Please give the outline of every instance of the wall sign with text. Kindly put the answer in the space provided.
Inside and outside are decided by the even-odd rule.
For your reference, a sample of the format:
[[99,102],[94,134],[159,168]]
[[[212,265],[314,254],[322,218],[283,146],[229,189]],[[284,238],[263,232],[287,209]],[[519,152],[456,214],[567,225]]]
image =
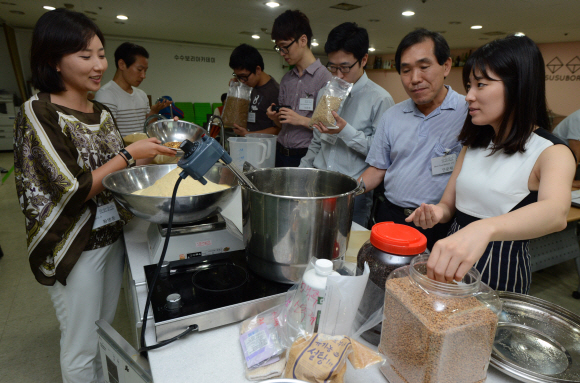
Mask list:
[[177,60],[193,62],[197,62],[210,63],[214,64],[215,62],[215,57],[199,56],[192,56],[180,55],[176,54],[173,58],[177,61]]
[[546,67],[547,68],[546,75],[546,81],[580,81],[580,59],[577,55],[566,63],[566,64],[557,56],[547,62]]

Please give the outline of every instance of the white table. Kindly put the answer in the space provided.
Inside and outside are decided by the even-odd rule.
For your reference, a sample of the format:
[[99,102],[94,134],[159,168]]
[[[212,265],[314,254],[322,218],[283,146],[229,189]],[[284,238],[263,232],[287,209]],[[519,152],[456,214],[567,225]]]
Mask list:
[[[230,383],[247,382],[244,375],[244,363],[239,342],[239,325],[237,323],[210,330],[192,334],[160,349],[149,352],[149,360],[153,377],[155,383],[205,383],[226,382]],[[144,307],[147,293],[143,266],[150,263],[146,235],[146,231],[149,223],[135,217],[125,228],[124,234],[127,252],[128,268],[137,286],[133,289],[127,286],[129,304],[134,301],[137,307],[128,314],[138,318]],[[349,365],[345,377],[345,383],[363,382],[368,383],[374,382],[381,383],[387,382],[377,365],[363,370],[355,370]],[[517,381],[490,367],[488,373],[487,383],[516,383]],[[151,344],[155,343],[155,333],[153,320],[149,319],[146,331],[146,343]],[[353,225],[353,229],[363,229],[359,227]],[[135,322],[132,326],[139,326]]]

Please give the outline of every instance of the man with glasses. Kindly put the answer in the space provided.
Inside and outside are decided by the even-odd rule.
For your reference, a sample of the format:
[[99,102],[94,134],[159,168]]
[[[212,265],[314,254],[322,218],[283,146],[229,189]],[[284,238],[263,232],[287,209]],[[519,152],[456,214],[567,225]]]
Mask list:
[[271,105],[268,109],[267,115],[281,129],[277,140],[276,167],[295,167],[299,166],[301,158],[306,154],[313,135],[309,122],[315,107],[315,101],[319,90],[333,77],[314,56],[310,48],[312,32],[307,16],[298,10],[288,10],[276,18],[273,26],[271,36],[275,43],[275,49],[285,60],[289,66],[295,67],[285,74],[280,83],[280,91],[277,104],[290,107],[281,108],[279,112],[273,111]]
[[[462,146],[457,138],[467,116],[468,106],[464,96],[454,91],[444,82],[451,69],[451,61],[449,46],[441,34],[423,29],[419,29],[406,35],[399,44],[395,56],[396,68],[400,76],[403,87],[410,98],[395,105],[386,112],[380,122],[367,158],[369,166],[361,176],[368,190],[372,190],[383,182],[386,201],[378,207],[375,217],[377,222],[390,221],[415,227],[412,221],[406,223],[406,219],[421,203],[436,204],[440,201]],[[416,226],[427,238],[427,246],[430,250],[437,240],[446,236],[450,224],[438,225],[426,231]]]
[[264,62],[263,58],[257,49],[247,44],[242,44],[235,48],[230,57],[229,65],[233,72],[234,78],[243,83],[253,88],[251,95],[250,108],[248,115],[247,128],[234,124],[234,133],[240,136],[244,136],[249,133],[255,133],[278,134],[280,130],[267,116],[266,111],[271,104],[277,102],[279,93],[279,85],[274,78],[264,72]]
[[[364,69],[368,59],[369,37],[366,29],[359,27],[356,23],[346,22],[336,27],[329,33],[325,47],[328,58],[327,68],[335,76],[354,84],[349,96],[344,100],[340,117],[336,112],[332,112],[336,120],[337,129],[329,129],[321,123],[316,124],[312,140],[307,153],[300,162],[300,167],[306,167],[337,171],[355,178],[360,177],[368,165],[365,161],[380,119],[385,111],[395,104],[393,99],[387,91],[369,79]],[[353,221],[366,227],[369,219],[373,200],[371,191],[355,198],[355,203]]]

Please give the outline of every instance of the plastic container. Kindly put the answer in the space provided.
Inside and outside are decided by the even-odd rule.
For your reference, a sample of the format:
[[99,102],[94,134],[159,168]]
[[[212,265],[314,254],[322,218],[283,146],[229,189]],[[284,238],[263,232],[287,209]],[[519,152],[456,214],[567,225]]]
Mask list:
[[267,151],[265,155],[264,161],[259,165],[259,168],[271,168],[275,167],[275,152],[277,137],[278,136],[273,134],[255,133],[246,134],[245,138],[254,139],[258,140],[263,143],[267,144]]
[[[357,256],[357,267],[363,271],[365,261],[369,264],[370,272],[369,279],[384,291],[386,281],[390,273],[396,269],[410,264],[413,258],[421,254],[428,254],[426,247],[427,241],[425,236],[416,229],[406,225],[398,224],[391,222],[382,222],[372,226],[370,239],[361,248]],[[381,324],[361,334],[361,337],[373,345],[378,345],[380,340]]]
[[443,283],[429,279],[426,275],[426,265],[428,256],[423,255],[413,258],[410,265],[397,269],[389,275],[386,284],[384,313],[379,351],[386,356],[387,362],[380,368],[390,383],[460,382],[465,383],[485,382],[498,320],[498,315],[501,311],[501,302],[496,292],[481,282],[481,275],[475,268],[471,268],[460,283]]
[[[262,168],[266,161],[266,157],[268,153],[268,147],[266,143],[262,142],[262,140],[258,138],[234,137],[228,138],[230,154],[235,165],[241,170],[245,161],[249,162],[256,168]],[[275,162],[275,155],[274,160]]]
[[325,259],[317,259],[313,268],[306,271],[303,276],[300,288],[301,299],[305,308],[305,314],[302,318],[302,326],[305,331],[309,333],[317,332],[320,317],[326,291],[327,277],[331,275],[341,275],[333,270],[333,265],[332,261]]

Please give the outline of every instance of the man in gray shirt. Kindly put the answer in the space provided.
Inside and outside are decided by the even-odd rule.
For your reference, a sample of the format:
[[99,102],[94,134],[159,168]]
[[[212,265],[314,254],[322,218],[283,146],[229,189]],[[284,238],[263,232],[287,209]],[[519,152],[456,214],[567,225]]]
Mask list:
[[[451,68],[450,48],[444,38],[438,33],[421,29],[412,32],[403,38],[396,51],[396,69],[400,73],[402,83],[410,99],[404,101],[387,110],[380,122],[367,157],[367,163],[371,166],[362,174],[367,190],[372,190],[383,182],[385,189],[386,203],[380,205],[375,216],[378,222],[387,221],[414,226],[412,222],[408,223],[404,220],[422,203],[438,203],[447,184],[462,146],[457,138],[466,118],[468,106],[464,96],[459,94],[443,83]],[[429,250],[437,240],[446,236],[449,225],[438,225],[433,228],[424,230],[416,226],[427,238],[427,245]]]
[[[365,161],[380,119],[385,111],[395,104],[393,99],[387,91],[369,79],[364,69],[368,59],[369,38],[366,29],[358,27],[356,23],[347,22],[335,27],[329,34],[324,48],[329,58],[327,68],[335,76],[354,84],[349,96],[344,100],[340,115],[333,111],[337,128],[331,129],[320,123],[316,125],[307,154],[301,159],[300,166],[337,171],[355,178],[359,177],[368,166]],[[353,221],[366,227],[369,219],[372,205],[372,191],[355,198],[355,203]]]
[[247,44],[242,44],[235,48],[230,57],[229,66],[234,71],[233,75],[239,81],[253,88],[251,97],[246,129],[234,123],[234,133],[240,136],[244,136],[249,133],[278,134],[280,130],[267,116],[266,111],[271,104],[278,102],[279,89],[279,85],[273,77],[264,72],[264,62],[263,58],[257,49]]

